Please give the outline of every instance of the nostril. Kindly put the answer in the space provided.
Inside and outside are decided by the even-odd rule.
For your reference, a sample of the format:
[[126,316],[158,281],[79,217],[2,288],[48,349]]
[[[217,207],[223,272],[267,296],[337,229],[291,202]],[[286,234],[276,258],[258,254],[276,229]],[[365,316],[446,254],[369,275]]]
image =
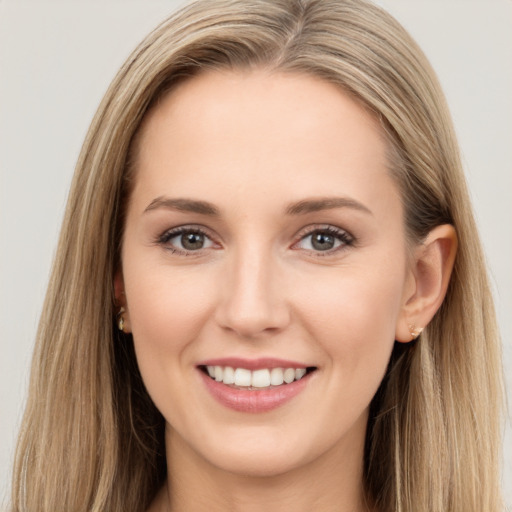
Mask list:
[[256,265],[246,264],[242,270],[234,271],[233,284],[227,283],[223,290],[222,298],[216,308],[215,319],[218,325],[225,330],[233,332],[245,340],[251,340],[274,334],[287,327],[291,318],[286,301],[283,300],[282,293],[275,291],[279,286]]

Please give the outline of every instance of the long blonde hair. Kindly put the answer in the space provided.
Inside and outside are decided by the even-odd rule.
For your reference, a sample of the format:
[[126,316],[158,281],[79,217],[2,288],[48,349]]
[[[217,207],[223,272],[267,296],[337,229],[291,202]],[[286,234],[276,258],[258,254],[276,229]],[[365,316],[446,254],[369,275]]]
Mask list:
[[28,401],[17,450],[12,493],[12,511],[98,511],[120,512],[145,510],[166,476],[162,418],[148,397],[139,374],[130,337],[119,334],[115,326],[113,276],[118,264],[126,202],[134,176],[129,156],[133,139],[146,112],[173,85],[206,69],[265,67],[292,73],[308,73],[338,85],[374,113],[389,141],[389,167],[401,191],[408,237],[420,242],[435,225],[453,223],[458,234],[459,248],[447,296],[440,310],[414,345],[395,348],[385,378],[372,403],[366,441],[364,485],[368,499],[381,512],[496,512],[501,509],[499,474],[500,417],[502,402],[500,347],[491,294],[450,117],[438,82],[424,55],[403,28],[387,13],[365,0],[200,0],[181,10],[154,30],[136,49],[114,79],[93,120],[77,164],[37,338]]

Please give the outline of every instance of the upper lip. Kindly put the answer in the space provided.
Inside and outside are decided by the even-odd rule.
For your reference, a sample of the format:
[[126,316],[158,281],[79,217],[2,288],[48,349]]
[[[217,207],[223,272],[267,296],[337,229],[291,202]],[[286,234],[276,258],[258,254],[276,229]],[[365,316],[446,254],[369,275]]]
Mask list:
[[314,367],[314,365],[301,363],[296,361],[265,357],[253,359],[248,359],[236,357],[225,357],[223,358],[215,358],[209,359],[199,362],[197,366],[219,366],[237,368],[242,368],[250,370],[281,368],[309,368]]

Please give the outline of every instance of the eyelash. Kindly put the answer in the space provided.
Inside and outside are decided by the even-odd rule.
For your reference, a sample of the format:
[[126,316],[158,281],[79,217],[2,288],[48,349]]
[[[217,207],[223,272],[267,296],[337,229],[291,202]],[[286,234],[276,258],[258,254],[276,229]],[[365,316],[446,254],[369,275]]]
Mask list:
[[215,244],[208,232],[199,226],[188,226],[182,226],[168,230],[161,234],[156,240],[157,244],[163,246],[167,250],[174,254],[177,254],[187,256],[193,255],[201,252],[203,248],[195,251],[177,248],[169,244],[170,240],[185,234],[194,234],[203,236],[211,242]]
[[[333,237],[340,242],[339,246],[323,251],[324,250],[305,249],[306,251],[319,257],[325,257],[346,249],[355,244],[355,238],[346,231],[336,227],[328,225],[314,225],[303,229],[299,236],[299,240],[290,247],[294,250],[301,250],[297,246],[306,239],[316,234],[326,234]],[[199,226],[181,226],[166,231],[157,237],[156,243],[172,253],[187,256],[201,253],[205,249],[211,248],[210,247],[193,250],[180,249],[169,244],[170,240],[184,234],[193,234],[202,235],[213,244],[216,243],[208,232]]]
[[[305,228],[299,235],[299,240],[293,244],[292,248],[294,248],[303,241],[316,234],[326,234],[341,242],[338,246],[324,251],[320,250],[304,249],[308,252],[316,257],[327,257],[347,249],[348,247],[353,246],[355,242],[355,238],[345,230],[329,225],[315,225]],[[299,250],[298,248],[294,250]]]

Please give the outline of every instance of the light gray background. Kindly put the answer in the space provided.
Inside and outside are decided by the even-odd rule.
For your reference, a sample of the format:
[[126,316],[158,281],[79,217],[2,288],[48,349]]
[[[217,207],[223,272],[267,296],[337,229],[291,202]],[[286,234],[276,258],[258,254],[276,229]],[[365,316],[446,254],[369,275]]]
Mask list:
[[[0,398],[0,498],[7,491],[14,444],[24,402],[33,342],[70,180],[79,150],[95,109],[114,74],[139,40],[181,2],[148,0],[76,1],[0,0]],[[455,121],[480,230],[491,270],[499,319],[503,335],[508,391],[512,390],[512,0],[379,0],[382,4],[405,25],[424,49],[439,74]],[[512,429],[509,419],[506,429],[504,484],[507,503],[512,508]]]

